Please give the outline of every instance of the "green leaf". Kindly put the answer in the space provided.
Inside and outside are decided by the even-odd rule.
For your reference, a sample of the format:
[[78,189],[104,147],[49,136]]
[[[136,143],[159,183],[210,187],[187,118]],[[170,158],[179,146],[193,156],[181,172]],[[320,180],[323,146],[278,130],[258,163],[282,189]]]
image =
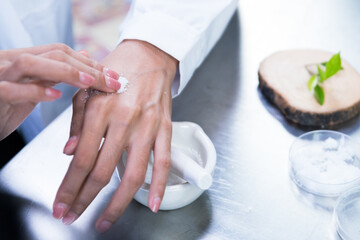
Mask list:
[[326,66],[326,70],[325,74],[326,78],[323,80],[325,80],[336,74],[341,68],[341,63],[340,52],[332,56],[332,58],[327,62]]
[[320,105],[323,105],[325,98],[324,92],[322,88],[323,87],[321,87],[318,85],[316,85],[314,89],[314,94],[316,99]]
[[323,83],[326,79],[326,72],[321,69],[319,65],[318,64],[317,68],[320,79],[320,82]]
[[313,77],[312,75],[308,81],[308,87],[309,91],[312,91],[314,89],[318,82],[318,79],[316,75],[313,75]]
[[314,96],[320,105],[323,105],[325,99],[325,95],[323,89],[320,85],[326,80],[336,74],[339,70],[343,70],[343,68],[341,64],[340,52],[331,57],[331,59],[327,62],[322,62],[317,65],[318,74],[316,75],[311,76],[307,83],[307,86],[310,92],[313,92]]

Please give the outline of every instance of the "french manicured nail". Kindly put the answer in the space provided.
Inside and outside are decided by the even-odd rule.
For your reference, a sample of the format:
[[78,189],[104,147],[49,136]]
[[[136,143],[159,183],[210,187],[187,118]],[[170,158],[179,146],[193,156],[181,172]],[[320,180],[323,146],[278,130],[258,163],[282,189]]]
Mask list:
[[66,211],[67,207],[67,205],[62,203],[58,203],[54,206],[53,213],[53,217],[57,219],[61,219],[64,215]]
[[45,91],[45,95],[52,98],[57,98],[61,97],[61,92],[55,89],[51,88],[46,88]]
[[114,79],[119,79],[120,75],[116,72],[108,68],[104,67],[103,70],[105,75],[110,77]]
[[112,224],[112,223],[106,220],[104,220],[100,222],[96,227],[98,232],[103,233],[107,231],[111,228]]
[[78,217],[78,215],[70,211],[70,212],[67,213],[66,216],[65,215],[62,221],[65,225],[69,225],[73,223]]
[[158,197],[154,197],[152,202],[152,206],[151,209],[154,213],[158,212],[161,202],[161,199]]
[[77,138],[77,136],[72,136],[72,138],[71,136],[65,145],[64,150],[63,148],[63,153],[67,155],[71,155],[73,151],[74,143],[76,142]]
[[90,85],[91,85],[95,82],[95,78],[88,74],[84,72],[79,72],[79,80],[85,84]]
[[105,76],[106,85],[110,88],[115,90],[117,91],[119,90],[121,86],[120,82],[119,82],[113,78],[108,76]]
[[85,50],[81,50],[77,52],[81,54],[84,56],[89,58],[90,57],[89,53]]

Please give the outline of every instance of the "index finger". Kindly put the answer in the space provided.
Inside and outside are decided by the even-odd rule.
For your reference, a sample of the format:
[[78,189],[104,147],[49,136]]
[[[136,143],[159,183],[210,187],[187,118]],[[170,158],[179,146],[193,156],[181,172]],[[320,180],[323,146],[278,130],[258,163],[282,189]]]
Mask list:
[[[92,88],[102,91],[107,92],[113,92],[119,90],[120,84],[118,81],[119,75],[115,72],[103,66],[95,61],[85,57],[87,62],[85,63],[79,60],[75,57],[69,55],[59,50],[54,50],[56,51],[52,51],[39,55],[46,58],[58,61],[59,62],[66,63],[70,65],[74,68],[82,72],[89,74],[93,78],[93,82],[89,82]],[[81,56],[82,58],[85,56]]]
[[6,56],[6,60],[12,62],[17,60],[20,56],[25,54],[38,56],[37,55],[47,56],[48,58],[62,62],[66,62],[75,67],[79,70],[87,73],[96,79],[92,86],[92,87],[99,90],[108,92],[109,88],[112,89],[118,90],[116,81],[120,78],[118,73],[110,69],[105,67],[97,61],[94,60],[88,57],[88,55],[83,52],[77,52],[68,46],[64,44],[60,43],[55,44],[46,45],[27,48],[23,48],[8,50],[4,50],[2,55]]
[[[45,58],[35,55],[27,54],[23,54],[18,57],[11,65],[2,72],[2,76],[9,81],[20,82],[29,81],[29,78],[38,79],[42,81],[46,81],[53,85],[57,83],[63,82],[71,85],[77,87],[83,88],[87,88],[95,83],[96,79],[89,74],[85,72],[80,71],[75,67],[71,63],[63,62]],[[111,82],[115,82],[119,85],[111,84],[112,91],[116,90],[120,88],[120,83],[115,80],[111,80]]]
[[102,123],[106,122],[102,109],[94,107],[91,111],[88,111],[84,118],[83,128],[88,130],[83,132],[79,140],[78,147],[76,148],[75,155],[59,188],[54,202],[53,211],[54,217],[58,219],[63,217],[71,207],[86,178],[91,171],[96,161],[101,140],[106,130],[107,125]]

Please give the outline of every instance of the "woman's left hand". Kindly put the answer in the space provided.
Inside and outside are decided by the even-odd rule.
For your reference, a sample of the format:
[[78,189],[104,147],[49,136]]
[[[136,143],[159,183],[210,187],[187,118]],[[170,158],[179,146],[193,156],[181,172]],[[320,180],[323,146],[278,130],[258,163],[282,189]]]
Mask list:
[[[160,206],[164,192],[171,161],[170,154],[172,128],[171,119],[171,85],[177,69],[177,60],[148,43],[134,40],[128,40],[121,43],[105,60],[103,64],[116,70],[129,80],[127,92],[119,94],[104,94],[91,90],[90,96],[84,90],[80,90],[74,98],[73,105],[73,117],[70,138],[63,152],[74,156],[64,179],[59,189],[54,203],[53,214],[55,218],[63,218],[64,224],[70,224],[78,218],[93,200],[102,188],[109,182],[112,175],[123,151],[127,150],[128,154],[125,172],[118,187],[106,208],[99,218],[96,224],[97,229],[101,232],[108,230],[120,216],[144,181],[150,151],[154,150],[154,164],[148,204],[152,211],[157,212]],[[103,136],[105,139],[99,151],[99,149]],[[83,99],[88,99],[84,105]]]

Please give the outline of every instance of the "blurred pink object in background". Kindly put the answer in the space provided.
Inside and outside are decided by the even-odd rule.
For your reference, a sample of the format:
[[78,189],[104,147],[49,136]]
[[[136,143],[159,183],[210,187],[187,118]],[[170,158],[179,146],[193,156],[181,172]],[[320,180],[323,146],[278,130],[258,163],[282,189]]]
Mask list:
[[130,7],[130,1],[120,0],[72,0],[73,8],[74,34],[75,40],[75,44],[74,48],[77,50],[87,50],[92,58],[99,61],[105,57],[116,46],[119,34],[118,30]]

